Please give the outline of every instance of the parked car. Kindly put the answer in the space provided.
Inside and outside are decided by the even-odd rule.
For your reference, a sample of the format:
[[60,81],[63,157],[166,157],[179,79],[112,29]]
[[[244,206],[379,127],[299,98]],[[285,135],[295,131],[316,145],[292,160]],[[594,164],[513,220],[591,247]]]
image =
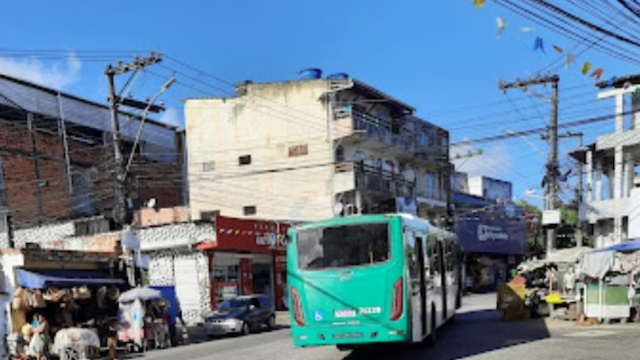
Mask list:
[[206,333],[211,337],[229,334],[241,334],[246,335],[253,331],[265,326],[270,330],[275,327],[275,313],[274,308],[269,298],[264,295],[249,295],[245,296],[239,296],[223,302],[219,307],[219,309],[205,319],[204,326]]

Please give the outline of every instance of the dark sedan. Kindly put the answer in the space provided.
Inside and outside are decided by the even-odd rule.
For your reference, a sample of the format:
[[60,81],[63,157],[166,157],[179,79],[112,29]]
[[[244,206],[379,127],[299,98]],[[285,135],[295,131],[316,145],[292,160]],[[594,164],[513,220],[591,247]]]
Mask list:
[[239,296],[224,302],[220,305],[218,310],[205,319],[204,326],[206,333],[211,337],[233,333],[246,335],[252,331],[265,326],[270,330],[275,327],[275,312],[271,302],[265,295],[249,295],[245,296]]

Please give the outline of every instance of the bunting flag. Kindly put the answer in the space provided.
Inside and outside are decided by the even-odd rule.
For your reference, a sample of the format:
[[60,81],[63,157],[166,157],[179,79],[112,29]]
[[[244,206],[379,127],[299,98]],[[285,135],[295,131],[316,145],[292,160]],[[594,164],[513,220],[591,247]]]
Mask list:
[[585,75],[589,72],[592,66],[592,64],[588,62],[585,62],[582,68],[582,74]]
[[474,0],[473,4],[475,4],[473,5],[479,8],[482,8],[486,2],[488,0]]
[[606,86],[609,87],[613,86],[614,82],[618,79],[616,78],[618,77],[614,76],[612,78],[607,81]]
[[537,36],[534,42],[533,50],[534,52],[539,49],[544,53],[546,54],[544,47],[544,43],[542,38],[538,37]]
[[521,27],[520,29],[521,31],[526,33],[535,31],[535,28],[531,27]]
[[498,28],[497,33],[497,37],[500,38],[506,26],[506,24],[505,20],[500,17],[497,17],[497,26]]
[[589,76],[592,77],[596,76],[596,81],[599,81],[603,73],[603,69],[602,68],[598,68]]
[[574,55],[570,53],[567,53],[566,58],[566,62],[565,66],[567,70],[571,65],[576,63],[576,59]]
[[563,49],[555,45],[553,45],[553,47],[557,52],[561,54],[562,52],[563,54]]

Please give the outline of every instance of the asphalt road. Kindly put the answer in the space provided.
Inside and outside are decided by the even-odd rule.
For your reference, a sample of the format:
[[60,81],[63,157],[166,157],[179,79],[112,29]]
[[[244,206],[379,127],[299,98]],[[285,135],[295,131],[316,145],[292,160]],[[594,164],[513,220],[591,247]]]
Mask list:
[[519,322],[503,322],[495,309],[495,294],[466,297],[464,306],[454,322],[439,331],[437,343],[433,347],[423,348],[406,346],[382,349],[341,352],[334,347],[294,348],[287,328],[240,337],[219,339],[177,348],[148,352],[143,358],[156,360],[195,359],[224,359],[271,360],[278,359],[333,360],[386,359],[401,360],[408,359],[451,360],[458,359],[527,360],[560,359],[564,360],[631,359],[640,357],[640,345],[637,340],[640,336],[640,324],[613,325],[584,327],[571,322],[557,322],[539,319]]

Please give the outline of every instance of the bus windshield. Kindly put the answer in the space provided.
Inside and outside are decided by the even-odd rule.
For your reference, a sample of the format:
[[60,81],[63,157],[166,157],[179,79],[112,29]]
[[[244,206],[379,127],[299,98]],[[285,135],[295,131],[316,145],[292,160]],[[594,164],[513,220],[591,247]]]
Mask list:
[[339,268],[370,265],[387,261],[390,257],[390,248],[389,227],[388,223],[365,223],[305,230],[298,232],[297,237],[298,259],[300,269],[307,270],[318,270],[328,268]]

